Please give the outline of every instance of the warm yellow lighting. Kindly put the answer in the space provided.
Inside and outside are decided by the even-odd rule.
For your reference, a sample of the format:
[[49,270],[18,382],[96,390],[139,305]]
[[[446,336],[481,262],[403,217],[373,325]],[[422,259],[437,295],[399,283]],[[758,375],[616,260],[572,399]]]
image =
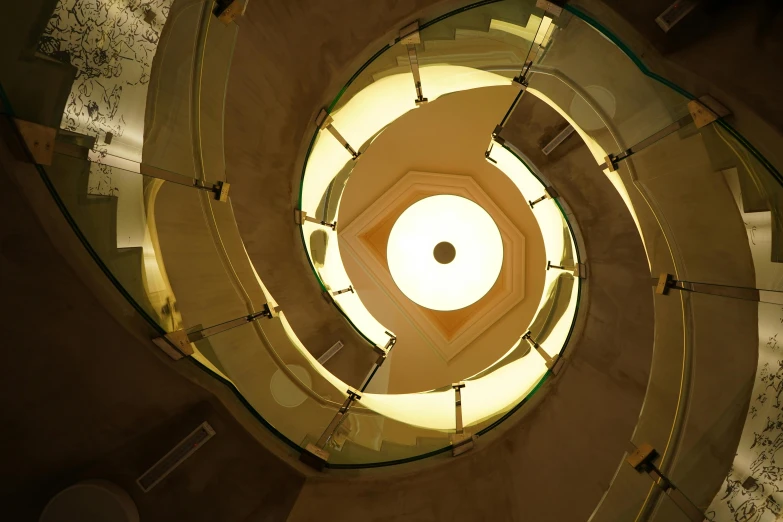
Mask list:
[[[358,149],[387,125],[407,112],[416,108],[415,97],[411,94],[412,74],[408,72],[385,77],[373,83],[355,95],[339,110],[332,114],[334,126],[348,142]],[[302,190],[302,209],[312,216],[319,216],[323,195],[340,170],[353,161],[347,150],[327,131],[321,131],[316,138],[306,167]],[[430,102],[447,93],[498,85],[507,85],[510,80],[498,74],[466,67],[447,65],[434,65],[420,68],[422,81],[426,86],[426,95]],[[345,270],[337,244],[337,234],[333,231],[308,222],[303,225],[304,236],[308,239],[314,230],[324,231],[329,238],[324,265],[319,268],[319,276],[329,289],[336,290],[346,288],[352,284]],[[345,293],[334,298],[354,325],[366,336],[379,346],[383,346],[388,339],[386,329],[367,310],[358,294]],[[311,257],[309,241],[305,241],[306,247]],[[339,223],[339,211],[335,217]]]
[[[497,280],[503,261],[503,241],[497,227],[487,213],[472,201],[455,196],[441,195],[421,200],[404,211],[391,231],[387,251],[390,273],[402,292],[420,305],[439,310],[452,310],[467,306],[484,296]],[[466,380],[466,386],[462,391],[464,425],[470,427],[507,410],[530,393],[546,373],[545,359],[532,349],[526,356],[499,364],[491,371]],[[357,149],[387,125],[415,107],[410,72],[380,79],[364,89],[333,114],[335,128]],[[455,426],[454,391],[448,390],[395,395],[364,393],[355,411],[369,410],[389,419],[426,429],[453,430]],[[344,147],[327,132],[317,137],[307,164],[302,195],[302,209],[319,218],[324,194],[335,176],[353,160]],[[313,385],[293,373],[287,377],[299,390],[308,395],[317,393],[337,403],[341,403],[349,386],[320,365],[301,343],[281,312],[280,323],[292,345],[284,363],[304,366],[313,379]],[[431,103],[445,93],[494,85],[508,85],[508,79],[490,72],[448,65],[421,67],[422,84]],[[546,200],[536,204],[533,213],[542,231],[547,261],[570,266],[577,262],[574,242],[555,200]],[[302,228],[306,239],[315,231],[326,233],[329,245],[317,272],[329,289],[342,289],[352,285],[342,262],[337,233],[333,230],[307,221]],[[523,201],[540,198],[545,188],[519,159],[502,147],[494,146],[492,155],[497,167],[507,175],[520,191]],[[382,346],[388,338],[384,328],[368,311],[357,294],[347,293],[333,297],[354,324],[377,345]],[[551,356],[558,354],[567,339],[576,307],[578,284],[573,284],[563,318],[551,330],[541,347]],[[493,20],[493,28],[539,41],[551,20],[532,19],[524,29]],[[604,158],[605,152],[561,109],[564,117],[575,126],[596,158]],[[438,263],[434,251],[439,242],[453,245],[453,260]],[[540,313],[546,297],[562,272],[553,270],[547,272]],[[441,198],[455,200],[460,210],[452,210],[431,203]],[[448,260],[452,252],[445,246],[439,254],[442,261]],[[544,96],[530,88],[533,93],[550,103]],[[273,336],[267,324],[264,335]],[[520,325],[520,336],[528,325]]]
[[[547,259],[555,264],[573,266],[579,259],[568,259],[564,257],[565,252],[576,253],[576,246],[559,209],[554,200],[548,199],[535,205],[533,213],[542,233]],[[495,146],[492,151],[492,158],[499,169],[504,172],[517,187],[525,200],[533,199],[543,192],[544,186],[536,179],[525,165],[510,152],[503,147]],[[552,357],[560,352],[570,331],[571,323],[568,319],[556,324],[543,347]],[[547,270],[545,278],[545,289],[536,314],[540,312],[546,296],[560,274],[558,270]],[[576,286],[572,290],[564,317],[572,318],[576,309],[577,291]]]
[[482,298],[494,284],[501,270],[503,259],[503,242],[499,229],[487,212],[477,204],[465,198],[451,195],[436,195],[416,202],[402,213],[392,228],[387,245],[387,259],[391,275],[397,285],[406,296],[421,306],[436,310],[454,310],[466,307]]
[[533,41],[542,23],[542,18],[534,15],[531,15],[526,26],[521,26],[521,25],[496,19],[492,19],[490,22],[490,30],[495,30],[504,32],[524,39],[528,41]]

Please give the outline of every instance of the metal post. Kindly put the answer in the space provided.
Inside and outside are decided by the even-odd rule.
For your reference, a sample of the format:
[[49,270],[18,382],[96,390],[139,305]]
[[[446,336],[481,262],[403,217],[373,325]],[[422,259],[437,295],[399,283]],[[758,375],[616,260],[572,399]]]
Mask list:
[[396,345],[397,339],[396,335],[388,331],[385,331],[386,335],[388,335],[389,339],[386,344],[384,348],[385,349],[387,353]]
[[300,455],[300,460],[305,463],[318,470],[322,470],[330,454],[323,449],[332,437],[348,412],[354,401],[361,400],[361,394],[353,389],[347,389],[348,395],[344,402],[318,440],[315,444],[309,443]]
[[364,392],[371,381],[386,359],[387,357],[387,352],[382,348],[376,346],[372,349],[378,356],[375,363],[373,367],[365,379],[360,389],[361,392]]
[[410,67],[412,74],[417,97],[415,101],[416,105],[422,104],[428,101],[423,95],[416,45],[421,43],[418,20],[400,30],[399,39],[400,43],[406,46]]
[[337,222],[330,223],[325,221],[314,218],[309,216],[306,211],[295,209],[295,223],[299,225],[303,225],[305,221],[310,222],[336,230]]
[[328,130],[332,135],[351,155],[355,161],[359,156],[361,154],[354,149],[332,124],[333,120],[326,110],[327,109],[322,109],[316,119],[316,125],[322,130]]
[[[528,75],[533,64],[531,60],[527,59],[525,62],[520,72],[517,76],[513,78],[513,82],[514,82],[522,86],[522,92],[527,89],[528,83]],[[518,102],[518,99],[515,101]],[[515,107],[516,103],[513,106]]]
[[[488,148],[485,152],[485,159],[486,159],[491,162],[496,164],[498,162],[491,157],[492,148],[493,150],[494,141],[492,141],[491,141]],[[494,133],[493,135],[493,140],[494,140]]]
[[[711,122],[721,117],[714,113],[702,103],[696,99],[689,103],[689,109],[694,103],[691,114],[685,116],[634,145],[618,154],[610,154],[606,157],[602,168],[606,168],[612,172],[616,171],[620,162],[643,150],[671,134],[694,122],[697,128],[704,126],[703,119],[703,113],[698,110],[700,108],[712,115],[714,118],[707,123]],[[727,115],[728,111],[713,100],[712,105],[719,111],[721,115]]]
[[498,125],[494,129],[491,135],[491,140],[489,150],[484,154],[488,158],[492,146],[492,142],[496,142],[502,146],[505,144],[505,139],[500,135],[505,125],[516,108],[527,88],[526,74],[531,64],[527,63],[520,74],[520,75],[514,78],[513,82],[519,86],[519,90],[505,114]]
[[676,488],[674,484],[655,466],[654,462],[658,455],[657,451],[649,444],[643,444],[638,447],[626,458],[626,462],[640,473],[646,473],[652,478],[655,485],[665,492],[680,510],[693,522],[703,522],[707,519],[704,514],[686,495]]
[[262,310],[258,312],[254,312],[245,316],[194,331],[187,332],[187,336],[190,342],[195,342],[205,338],[210,337],[253,321],[259,318],[266,318],[271,319],[278,316],[280,308],[278,307],[271,308],[268,304],[264,304]]
[[451,385],[455,392],[455,434],[452,443],[452,455],[457,456],[468,451],[474,447],[474,438],[466,435],[463,424],[461,397],[461,389],[465,387],[465,382],[458,382]]
[[751,287],[745,287],[698,282],[686,281],[674,279],[673,275],[664,273],[657,278],[652,278],[652,283],[655,287],[655,293],[659,295],[668,295],[669,291],[673,289],[685,292],[704,294],[749,301],[783,305],[783,293],[778,291],[766,290],[761,290]]
[[560,265],[553,264],[551,261],[547,261],[547,270],[550,270],[552,268],[561,270],[572,273],[573,276],[582,279],[587,279],[587,268],[585,264],[581,263],[577,263],[572,267],[567,267]]
[[386,331],[385,333],[391,337],[383,348],[375,346],[373,349],[378,356],[374,366],[363,383],[362,387],[359,389],[363,393],[375,375],[387,358],[389,353],[396,343],[397,339],[392,333]]
[[455,392],[455,407],[456,429],[455,433],[458,435],[464,434],[464,431],[462,419],[461,396],[461,389],[465,387],[464,381],[452,384],[452,387]]
[[522,339],[526,340],[537,352],[544,360],[546,367],[556,374],[559,369],[558,363],[559,361],[559,356],[557,355],[553,357],[548,354],[532,337],[532,332],[528,330],[525,334],[522,335]]
[[528,200],[531,210],[537,204],[545,200],[550,199],[554,199],[559,197],[559,193],[552,187],[546,187],[544,191],[544,195],[534,201]]
[[89,149],[76,144],[58,140],[54,145],[54,152],[60,154],[119,169],[128,172],[142,175],[149,178],[159,179],[165,182],[172,183],[197,189],[212,192],[215,200],[222,202],[228,201],[230,183],[223,181],[217,181],[211,185],[202,180],[196,179],[136,161],[116,156],[100,151]]
[[355,293],[354,289],[351,284],[351,286],[341,290],[331,292],[334,297],[335,296],[350,292],[351,293]]

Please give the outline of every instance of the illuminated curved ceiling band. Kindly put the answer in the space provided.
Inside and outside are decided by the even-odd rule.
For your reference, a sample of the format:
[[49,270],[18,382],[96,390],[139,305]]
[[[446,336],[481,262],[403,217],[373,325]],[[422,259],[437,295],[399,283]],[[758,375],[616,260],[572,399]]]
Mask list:
[[[486,370],[467,380],[462,393],[463,422],[465,426],[474,425],[519,403],[536,387],[548,370],[545,359],[535,352],[529,353],[526,342],[520,340],[510,347],[506,354]],[[416,106],[411,91],[411,75],[407,73],[388,76],[373,83],[357,94],[332,116],[334,126],[348,143],[363,145],[389,124]],[[531,326],[544,337],[538,338],[542,350],[551,358],[558,355],[567,341],[576,312],[579,284],[570,274],[555,270],[547,270],[545,290]],[[455,422],[453,390],[388,395],[364,393],[360,402],[361,406],[395,420],[416,426],[439,430],[454,430]],[[324,215],[323,200],[336,176],[356,161],[342,144],[322,130],[316,138],[305,168],[301,197],[302,210],[317,218]],[[318,275],[329,291],[352,286],[341,259],[336,232],[332,229],[307,221],[302,224],[302,234],[306,248]],[[426,85],[430,103],[446,93],[497,85],[509,85],[509,79],[495,73],[450,65],[434,65],[421,68],[422,83]],[[551,198],[536,205],[532,212],[542,231],[547,259],[554,264],[574,266],[578,261],[576,244],[558,204]],[[522,202],[539,198],[545,187],[520,159],[506,147],[495,146],[490,157],[519,189]],[[334,300],[356,327],[376,345],[383,346],[387,339],[386,329],[367,310],[358,294],[347,292],[333,296]],[[319,364],[307,353],[303,353],[317,372],[339,389],[349,388]],[[323,237],[323,251],[318,251],[310,239],[315,232]],[[339,200],[334,215],[339,223]],[[528,329],[523,327],[520,336]]]

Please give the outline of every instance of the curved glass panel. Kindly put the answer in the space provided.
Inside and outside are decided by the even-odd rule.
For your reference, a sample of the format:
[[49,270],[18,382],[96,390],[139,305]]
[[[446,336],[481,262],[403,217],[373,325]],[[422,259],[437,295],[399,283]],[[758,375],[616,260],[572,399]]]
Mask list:
[[[395,395],[366,393],[352,403],[340,422],[334,420],[351,395],[346,384],[329,373],[303,346],[252,267],[237,230],[230,201],[217,201],[221,191],[211,183],[226,180],[223,152],[222,105],[237,28],[215,23],[210,4],[182,3],[152,24],[159,40],[129,39],[148,60],[135,72],[148,71],[142,88],[105,100],[136,116],[121,129],[112,117],[85,126],[74,100],[83,92],[58,54],[66,50],[54,27],[43,29],[38,51],[51,57],[24,64],[13,62],[27,44],[17,44],[2,56],[2,112],[59,129],[52,165],[38,166],[43,179],[83,244],[129,302],[162,333],[184,333],[192,345],[194,359],[233,388],[261,420],[298,451],[322,441],[333,467],[358,467],[406,461],[447,451],[460,436],[485,433],[513,412],[546,381],[550,367],[568,341],[579,297],[578,250],[565,213],[557,200],[546,199],[534,206],[550,265],[543,295],[526,338],[518,340],[490,367],[465,380],[461,393],[461,421],[466,433],[459,433],[454,389]],[[422,25],[416,49],[423,93],[430,101],[459,90],[506,84],[531,60],[529,92],[552,106],[575,128],[629,207],[644,240],[652,275],[670,274],[679,286],[655,297],[655,353],[647,396],[631,443],[653,445],[661,454],[658,465],[698,506],[723,516],[736,507],[724,498],[706,498],[720,476],[705,447],[721,445],[711,427],[746,414],[721,410],[689,423],[685,416],[690,402],[725,398],[737,383],[728,382],[715,389],[694,375],[693,367],[740,364],[748,346],[760,354],[753,397],[733,470],[720,486],[725,489],[750,475],[772,488],[780,482],[750,464],[769,458],[768,444],[755,444],[755,435],[776,406],[769,384],[777,355],[783,269],[780,173],[722,118],[697,127],[690,118],[691,96],[652,73],[612,34],[575,8],[554,19],[526,2],[501,1],[455,12]],[[416,107],[416,92],[407,47],[398,40],[382,49],[350,81],[329,108],[333,129],[359,153],[395,119]],[[316,132],[303,176],[301,210],[327,225],[338,219],[341,191],[357,160],[328,128]],[[337,305],[372,344],[384,347],[390,336],[352,292],[333,294],[352,285],[343,267],[334,228],[305,220],[302,236],[318,277]],[[649,480],[623,464],[592,520],[621,520],[650,515],[659,520],[674,520],[670,496],[659,497]],[[512,147],[494,145],[489,155],[516,185],[525,201],[540,198],[545,186]],[[53,114],[49,100],[43,90],[65,88],[59,114]],[[759,513],[764,499],[748,499]],[[731,324],[719,333],[708,324]],[[593,67],[596,55],[609,66]]]

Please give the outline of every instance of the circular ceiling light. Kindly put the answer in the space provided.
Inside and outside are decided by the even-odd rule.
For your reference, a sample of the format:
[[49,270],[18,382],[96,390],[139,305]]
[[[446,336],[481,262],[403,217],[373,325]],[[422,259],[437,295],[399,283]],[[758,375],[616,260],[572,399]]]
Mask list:
[[438,195],[425,198],[408,207],[399,217],[392,228],[387,245],[387,260],[392,278],[402,292],[414,302],[429,309],[445,311],[463,308],[481,299],[492,287],[499,276],[503,261],[503,242],[499,229],[490,216],[484,209],[472,201],[462,197],[450,195]]

